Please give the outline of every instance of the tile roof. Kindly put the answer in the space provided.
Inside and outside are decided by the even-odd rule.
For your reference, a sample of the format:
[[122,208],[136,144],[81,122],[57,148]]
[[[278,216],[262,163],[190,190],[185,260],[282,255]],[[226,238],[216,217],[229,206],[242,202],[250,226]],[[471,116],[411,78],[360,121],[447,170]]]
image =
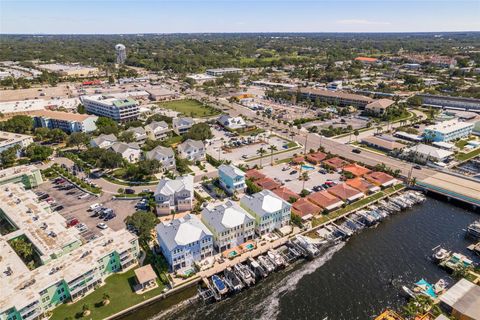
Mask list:
[[338,205],[344,204],[342,200],[329,193],[325,190],[313,193],[308,196],[307,195],[307,200],[311,201],[314,204],[323,208],[327,208],[333,205],[340,204]]
[[326,158],[326,154],[325,154],[321,152],[314,152],[316,153],[311,153],[306,156],[307,161],[314,163],[318,163],[322,161]]
[[365,180],[359,177],[351,179],[350,179],[345,182],[347,185],[364,193],[366,193],[370,191],[378,190],[379,188]]
[[346,165],[343,169],[343,171],[346,171],[352,173],[353,175],[358,177],[368,173],[372,171],[368,169],[355,163],[352,164]]
[[262,179],[266,177],[266,175],[255,169],[251,169],[246,172],[246,177],[249,179],[254,180],[258,180]]
[[280,187],[273,190],[272,189],[273,193],[274,193],[286,201],[289,201],[291,197],[297,199],[301,197],[296,193],[289,189],[285,187]]
[[357,196],[363,195],[363,193],[351,187],[344,183],[333,186],[327,189],[328,192],[345,201],[346,200],[354,200],[351,198],[357,198]]
[[271,179],[267,177],[262,179],[261,179],[254,182],[256,185],[264,189],[272,190],[277,188],[281,186],[280,184]]
[[336,169],[340,169],[349,164],[350,163],[338,157],[334,157],[323,161],[322,163],[332,167]]
[[322,208],[316,205],[309,201],[305,198],[301,198],[295,202],[292,206],[292,210],[293,210],[295,214],[299,215],[300,217],[304,217],[308,215],[315,215],[319,214],[322,210]]
[[396,180],[395,178],[383,172],[372,172],[372,173],[365,175],[364,178],[369,181],[373,183],[378,185],[382,185],[390,183]]

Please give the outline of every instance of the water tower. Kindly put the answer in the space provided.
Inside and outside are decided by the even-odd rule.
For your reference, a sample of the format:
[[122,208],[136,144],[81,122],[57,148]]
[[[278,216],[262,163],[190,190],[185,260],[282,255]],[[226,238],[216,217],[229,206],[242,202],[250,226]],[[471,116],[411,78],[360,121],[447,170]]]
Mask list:
[[126,59],[126,49],[125,45],[121,44],[117,44],[115,47],[116,55],[116,63],[119,64],[124,64],[124,63]]

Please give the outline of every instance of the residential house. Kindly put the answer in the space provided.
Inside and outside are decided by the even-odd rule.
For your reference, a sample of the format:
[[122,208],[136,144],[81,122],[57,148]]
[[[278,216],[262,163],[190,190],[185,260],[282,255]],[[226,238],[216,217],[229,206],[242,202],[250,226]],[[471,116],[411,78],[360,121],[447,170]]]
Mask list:
[[246,189],[245,178],[245,174],[243,171],[232,165],[227,165],[223,164],[218,167],[219,182],[221,186],[227,193],[232,194],[235,192],[242,192]]
[[290,221],[291,205],[287,202],[268,190],[263,190],[252,195],[246,195],[240,199],[240,205],[255,218],[256,224],[256,234],[263,235],[288,225]]
[[380,190],[380,187],[371,183],[364,179],[360,177],[357,177],[352,179],[348,179],[345,183],[349,186],[366,194],[372,193],[376,192]]
[[321,152],[316,152],[308,154],[307,153],[306,160],[309,162],[313,164],[318,164],[326,158],[326,154],[325,154]]
[[131,143],[115,142],[108,148],[111,150],[117,153],[121,154],[121,156],[129,162],[131,163],[135,163],[139,161],[141,157],[142,152],[138,144],[136,143]]
[[176,134],[180,135],[186,133],[192,127],[194,123],[192,118],[188,117],[180,117],[178,118],[174,118],[172,121],[173,130]]
[[336,209],[342,206],[344,203],[342,200],[324,190],[325,191],[321,191],[313,193],[307,196],[307,200],[320,207],[324,210],[329,211]]
[[162,166],[162,170],[165,171],[175,170],[176,168],[175,156],[174,152],[172,148],[167,148],[162,146],[158,146],[153,149],[153,150],[146,152],[146,156],[145,154],[146,159],[151,160],[155,159],[159,161],[160,162]]
[[252,181],[259,180],[260,180],[266,177],[267,176],[256,169],[251,169],[246,171],[246,178],[252,180]]
[[194,162],[197,161],[201,161],[205,160],[205,147],[203,142],[201,141],[189,139],[178,145],[177,150],[179,154],[180,157]]
[[454,285],[439,297],[440,305],[450,312],[450,313],[455,319],[466,320],[480,320],[480,286],[463,278]]
[[162,253],[169,265],[171,270],[176,271],[180,269],[193,267],[195,263],[213,255],[213,236],[209,229],[203,224],[196,215],[188,214],[183,217],[169,221],[162,222],[156,226],[157,239]]
[[191,210],[194,196],[193,191],[193,176],[189,175],[178,177],[174,180],[166,178],[161,179],[158,184],[154,193],[154,196],[156,204],[156,210],[158,215],[165,214],[169,214],[173,211],[180,212]]
[[113,134],[102,134],[97,137],[92,139],[91,138],[90,144],[92,147],[96,147],[104,149],[108,149],[109,148],[115,143],[118,141],[117,137]]
[[147,137],[147,134],[144,128],[140,127],[132,127],[125,131],[128,132],[132,132],[135,139],[135,141],[139,142],[140,143],[145,141]]
[[378,186],[382,187],[386,187],[394,185],[398,182],[398,180],[391,176],[383,172],[371,172],[373,173],[366,174],[364,177],[366,180]]
[[344,167],[350,163],[338,157],[334,157],[323,161],[322,164],[325,166],[334,170],[339,171]]
[[215,247],[221,252],[237,246],[245,242],[254,238],[255,234],[255,218],[237,204],[236,202],[228,201],[222,204],[212,207],[206,207],[201,214],[201,220],[213,234]]
[[309,201],[305,198],[301,198],[292,204],[292,213],[293,213],[299,216],[304,220],[306,220],[310,219],[314,216],[319,214],[322,212],[322,208]]
[[344,172],[348,172],[352,174],[352,175],[356,177],[360,177],[372,171],[368,169],[355,163],[352,164],[346,165],[343,169]]
[[294,200],[298,200],[300,197],[298,194],[291,190],[286,187],[279,187],[271,191],[286,201],[291,203],[293,199]]
[[364,193],[358,190],[351,187],[344,183],[343,183],[336,185],[327,189],[328,192],[333,195],[347,202],[352,202],[359,199],[364,197]]
[[167,138],[170,131],[169,125],[164,121],[160,121],[158,122],[154,121],[149,124],[145,125],[144,129],[145,129],[146,132],[148,137],[152,140],[163,140]]
[[267,177],[264,178],[259,180],[255,180],[254,183],[255,184],[259,187],[263,189],[269,190],[273,190],[280,187],[281,185],[281,184]]

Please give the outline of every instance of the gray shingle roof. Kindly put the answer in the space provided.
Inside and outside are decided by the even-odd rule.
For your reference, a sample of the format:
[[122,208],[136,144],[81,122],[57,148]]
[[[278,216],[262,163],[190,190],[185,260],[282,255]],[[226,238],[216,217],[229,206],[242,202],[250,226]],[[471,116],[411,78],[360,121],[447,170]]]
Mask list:
[[189,150],[198,149],[202,149],[204,148],[204,144],[202,141],[189,139],[187,140],[178,146],[179,150],[184,152],[188,152]]
[[162,158],[173,157],[174,157],[174,152],[172,148],[167,148],[162,146],[158,146],[152,150],[147,152],[146,154],[146,158],[150,160],[155,159],[161,161]]
[[160,242],[164,244],[166,248],[170,251],[176,248],[176,247],[186,245],[193,242],[201,240],[204,236],[212,236],[212,234],[204,224],[195,216],[191,214],[187,214],[186,216],[166,223],[161,223],[156,226],[157,234]]
[[183,190],[187,190],[193,193],[193,176],[189,175],[178,177],[174,180],[166,178],[161,179],[158,184],[155,191],[155,195],[161,194],[162,195],[169,196]]
[[207,225],[214,229],[216,233],[220,233],[232,228],[249,222],[254,221],[254,218],[246,211],[237,204],[231,201],[228,201],[223,204],[218,205],[214,207],[208,207],[203,210],[201,214],[202,216],[202,220],[206,222]]

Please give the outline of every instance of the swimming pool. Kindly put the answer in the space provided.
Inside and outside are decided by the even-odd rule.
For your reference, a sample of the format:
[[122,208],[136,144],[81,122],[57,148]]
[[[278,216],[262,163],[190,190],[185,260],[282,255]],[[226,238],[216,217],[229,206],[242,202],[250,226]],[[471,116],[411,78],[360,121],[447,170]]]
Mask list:
[[310,171],[315,169],[315,167],[308,165],[301,165],[302,170],[306,171]]
[[234,257],[238,255],[239,254],[235,251],[231,251],[228,255],[228,257]]
[[252,250],[256,247],[251,243],[249,244],[248,244],[244,247],[248,250]]

